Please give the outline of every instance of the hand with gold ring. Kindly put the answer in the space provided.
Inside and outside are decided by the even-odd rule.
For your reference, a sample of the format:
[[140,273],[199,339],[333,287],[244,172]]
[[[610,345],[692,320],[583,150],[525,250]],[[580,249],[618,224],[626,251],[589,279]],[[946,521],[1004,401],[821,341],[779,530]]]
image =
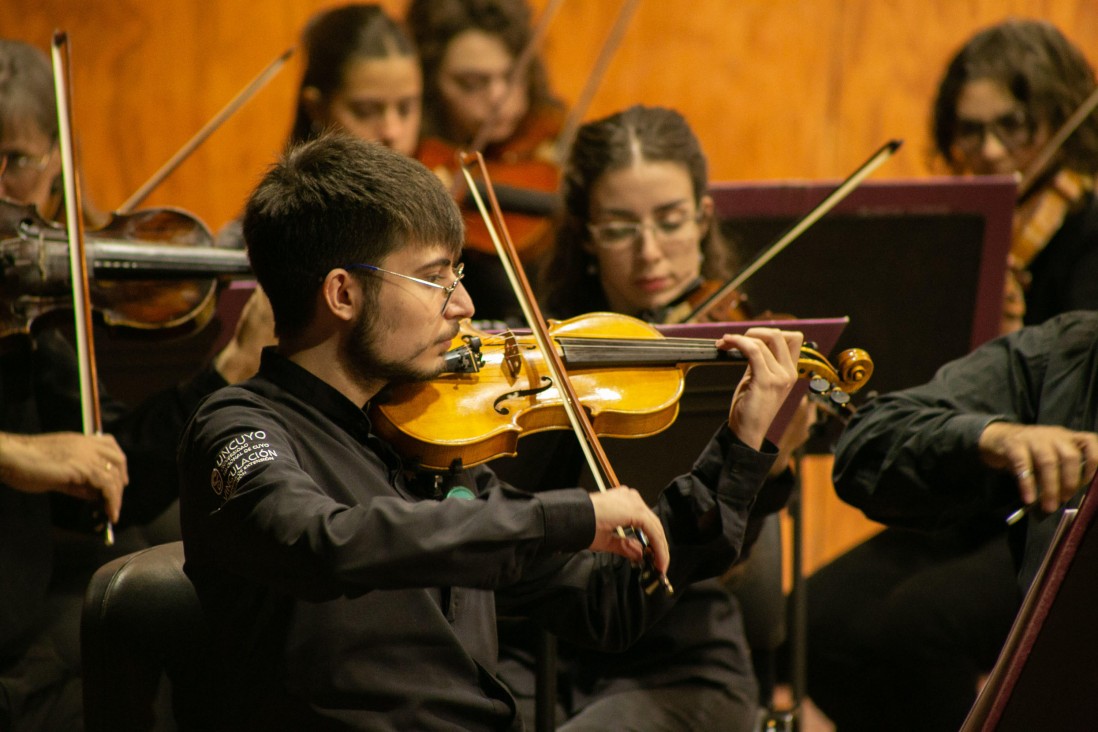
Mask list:
[[984,463],[993,468],[1012,471],[1018,483],[1020,497],[1025,505],[1038,503],[1045,512],[1053,512],[1070,499],[1082,487],[1090,483],[1098,470],[1098,433],[1075,431],[1063,427],[1050,425],[1024,425],[1006,422],[991,422],[979,437],[980,456]]
[[0,433],[0,482],[27,493],[60,492],[90,501],[102,501],[108,518],[113,523],[119,519],[123,491],[129,480],[126,456],[111,435],[87,435],[71,432],[60,432],[35,435]]

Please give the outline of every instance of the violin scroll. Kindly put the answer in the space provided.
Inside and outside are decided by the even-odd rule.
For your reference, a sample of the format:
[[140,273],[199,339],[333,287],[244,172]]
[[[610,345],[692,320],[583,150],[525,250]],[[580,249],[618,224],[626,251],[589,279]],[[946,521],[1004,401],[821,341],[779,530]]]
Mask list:
[[874,366],[869,354],[861,348],[849,348],[839,354],[837,370],[821,353],[807,346],[801,348],[801,354],[798,360],[798,377],[809,379],[809,389],[815,393],[827,397],[835,406],[843,406],[849,402],[851,394],[862,388],[873,374]]

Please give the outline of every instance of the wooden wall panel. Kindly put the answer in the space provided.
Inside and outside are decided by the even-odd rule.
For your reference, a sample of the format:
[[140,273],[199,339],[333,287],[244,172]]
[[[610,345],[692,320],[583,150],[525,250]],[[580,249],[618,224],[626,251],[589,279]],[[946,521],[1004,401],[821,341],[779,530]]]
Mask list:
[[[906,140],[901,152],[875,175],[882,177],[915,177],[929,174],[927,123],[929,103],[945,60],[973,30],[1009,15],[1045,18],[1055,22],[1093,58],[1098,47],[1098,5],[1090,0],[895,0],[886,3],[873,0],[693,0],[689,3],[643,0],[586,116],[599,116],[638,102],[677,107],[692,121],[710,157],[713,179],[832,179],[844,176],[888,138]],[[274,57],[294,43],[306,18],[329,3],[313,0],[250,2],[242,0],[8,0],[0,21],[0,34],[47,47],[52,28],[64,28],[72,37],[76,114],[89,193],[102,207],[113,208],[124,200]],[[233,216],[264,166],[277,155],[287,131],[300,66],[296,58],[251,103],[226,124],[149,199],[149,204],[183,206],[215,228]],[[565,102],[577,99],[621,0],[567,0],[558,13],[545,44],[545,54],[555,87]],[[399,16],[407,0],[390,0],[381,4]]]
[[[1098,2],[1079,0],[643,0],[586,116],[592,119],[638,102],[676,107],[691,121],[709,154],[713,180],[842,178],[887,139],[902,138],[906,145],[875,177],[919,177],[935,172],[928,157],[927,111],[946,58],[975,30],[1010,15],[1043,18],[1058,24],[1094,62],[1098,57]],[[274,57],[295,43],[303,23],[313,12],[334,3],[307,0],[8,0],[0,17],[0,36],[24,39],[46,49],[54,27],[68,31],[72,45],[75,110],[87,195],[104,209],[118,206]],[[147,205],[176,205],[194,213],[215,230],[234,216],[265,166],[278,154],[289,127],[292,103],[301,68],[294,58],[277,78],[198,150],[148,200]],[[622,0],[566,0],[555,19],[544,49],[553,84],[566,103],[576,100]],[[808,512],[820,518],[818,527],[809,526],[809,570],[873,528],[827,491],[827,465],[813,466],[811,500],[823,502]],[[399,17],[407,0],[389,0],[381,4]],[[544,8],[547,0],[531,0],[535,8]]]

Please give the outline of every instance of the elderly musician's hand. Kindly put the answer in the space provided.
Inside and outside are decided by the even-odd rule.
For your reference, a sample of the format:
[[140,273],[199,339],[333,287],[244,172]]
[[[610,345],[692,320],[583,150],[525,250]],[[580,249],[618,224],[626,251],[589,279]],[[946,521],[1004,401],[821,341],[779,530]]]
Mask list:
[[102,501],[108,517],[112,522],[117,522],[122,501],[122,493],[129,480],[126,456],[111,435],[87,435],[71,432],[61,432],[35,435],[0,433],[0,480],[11,487],[27,493],[60,492],[88,501]]
[[621,555],[635,563],[641,563],[644,557],[644,551],[640,543],[634,538],[622,538],[617,531],[619,527],[640,529],[647,537],[654,567],[661,574],[666,572],[669,565],[669,551],[662,523],[636,490],[622,486],[602,492],[591,493],[590,497],[595,510],[596,528],[595,538],[589,548],[595,551],[609,552]]
[[1080,487],[1090,484],[1098,470],[1098,434],[1070,430],[1064,427],[1049,425],[1027,425],[999,421],[989,423],[980,436],[978,442],[981,460],[992,468],[1011,471],[1017,479],[1021,498],[1026,506],[1038,501],[1045,512],[1053,512],[1072,497]]
[[742,442],[756,449],[761,447],[771,423],[797,380],[797,365],[803,340],[803,333],[770,328],[751,328],[743,335],[725,334],[717,343],[717,347],[726,350],[737,348],[748,360],[748,367],[733,396],[728,421],[729,426]]

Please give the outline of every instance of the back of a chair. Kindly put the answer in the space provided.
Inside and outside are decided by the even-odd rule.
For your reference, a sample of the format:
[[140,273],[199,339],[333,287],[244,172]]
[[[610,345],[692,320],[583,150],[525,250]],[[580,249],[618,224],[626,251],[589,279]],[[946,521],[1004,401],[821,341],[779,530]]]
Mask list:
[[[183,571],[183,550],[181,541],[148,548],[111,561],[95,572],[85,595],[81,633],[85,718],[86,732],[203,728],[212,706],[209,695],[210,669],[205,666],[206,633],[199,602],[193,587]],[[163,719],[166,710],[157,708],[158,689],[165,674],[171,684],[174,719]]]
[[1094,621],[1098,600],[1098,522],[1094,521],[1098,508],[1098,479],[1092,484],[1075,513],[1066,513],[1043,565],[1030,588],[993,671],[962,728],[962,732],[1025,732],[1029,730],[1094,730],[1098,714],[1098,667],[1093,654],[1098,645],[1098,623]]

